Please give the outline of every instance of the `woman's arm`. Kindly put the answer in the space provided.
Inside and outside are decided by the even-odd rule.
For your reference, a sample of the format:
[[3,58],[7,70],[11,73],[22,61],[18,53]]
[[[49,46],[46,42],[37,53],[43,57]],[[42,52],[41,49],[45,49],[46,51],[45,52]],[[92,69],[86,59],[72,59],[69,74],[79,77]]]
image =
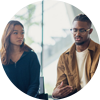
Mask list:
[[34,52],[32,52],[30,64],[30,84],[28,89],[27,94],[31,96],[36,97],[38,93],[39,87],[40,73],[40,66],[37,56]]

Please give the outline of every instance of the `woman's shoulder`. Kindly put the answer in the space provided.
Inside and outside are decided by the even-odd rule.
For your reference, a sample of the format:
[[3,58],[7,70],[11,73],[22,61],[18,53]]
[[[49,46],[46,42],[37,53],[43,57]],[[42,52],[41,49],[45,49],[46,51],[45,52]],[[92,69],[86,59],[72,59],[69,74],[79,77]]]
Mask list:
[[30,50],[28,51],[24,51],[24,54],[30,57],[36,57],[37,55],[34,50]]
[[34,50],[26,44],[24,46],[24,57],[26,55],[30,57],[37,57],[37,56]]
[[31,54],[36,54],[34,50],[29,50],[28,52]]

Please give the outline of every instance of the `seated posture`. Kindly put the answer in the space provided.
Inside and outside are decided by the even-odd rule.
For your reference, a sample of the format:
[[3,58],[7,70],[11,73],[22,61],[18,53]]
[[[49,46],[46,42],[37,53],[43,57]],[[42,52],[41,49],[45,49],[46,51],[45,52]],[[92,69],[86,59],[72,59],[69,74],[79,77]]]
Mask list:
[[98,63],[100,55],[100,45],[96,43],[92,40],[90,38],[90,34],[92,33],[93,29],[91,28],[91,24],[92,24],[89,18],[84,14],[79,14],[81,15],[76,16],[73,21],[72,29],[71,29],[75,42],[70,48],[61,55],[58,62],[57,71],[57,83],[55,88],[52,94],[53,97],[56,98],[62,98],[67,97],[75,93],[84,87],[90,80],[94,74],[98,65]]
[[11,20],[7,25],[4,31],[2,38],[2,46],[0,51],[1,55],[1,59],[3,67],[8,77],[15,86],[23,92],[33,97],[37,97],[38,92],[39,88],[39,84],[40,70],[40,65],[36,54],[29,46],[24,43],[24,28],[22,24],[18,21]]
[[95,100],[100,100],[100,88],[96,89],[95,91],[89,92],[79,98],[78,100],[92,100],[97,99]]

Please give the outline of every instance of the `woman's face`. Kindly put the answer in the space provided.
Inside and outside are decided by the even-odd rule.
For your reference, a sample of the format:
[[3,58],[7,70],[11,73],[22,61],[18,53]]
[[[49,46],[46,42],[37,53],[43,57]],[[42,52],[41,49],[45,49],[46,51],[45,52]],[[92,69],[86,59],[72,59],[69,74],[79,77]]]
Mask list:
[[24,31],[22,26],[20,25],[15,25],[14,29],[10,36],[10,43],[14,45],[20,46],[23,42],[24,36]]

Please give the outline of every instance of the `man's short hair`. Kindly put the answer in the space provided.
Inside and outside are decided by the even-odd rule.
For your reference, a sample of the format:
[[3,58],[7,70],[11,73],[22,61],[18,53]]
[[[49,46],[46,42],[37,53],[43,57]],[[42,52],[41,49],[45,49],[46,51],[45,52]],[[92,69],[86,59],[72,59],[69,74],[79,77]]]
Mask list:
[[87,22],[89,25],[91,29],[91,27],[92,23],[90,19],[84,14],[80,14],[74,18],[73,22],[76,21],[80,21]]

